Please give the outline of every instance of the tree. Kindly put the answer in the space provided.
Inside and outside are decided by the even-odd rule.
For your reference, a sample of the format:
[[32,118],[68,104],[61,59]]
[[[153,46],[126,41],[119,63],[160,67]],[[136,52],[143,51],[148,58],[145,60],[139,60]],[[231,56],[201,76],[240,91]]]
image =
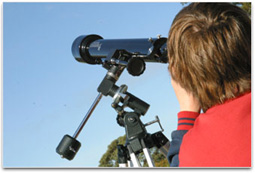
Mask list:
[[236,3],[232,3],[238,6],[244,10],[251,16],[251,2],[234,2]]
[[[126,136],[124,135],[112,141],[108,147],[107,151],[105,152],[101,158],[99,164],[100,162],[99,167],[119,167],[118,162],[117,149],[117,145],[123,144],[121,145],[124,145],[125,144]],[[151,155],[156,167],[169,167],[168,161],[167,160],[164,155],[160,153],[159,149],[158,149],[155,147],[150,149]],[[146,159],[143,153],[138,154],[138,158],[143,166],[146,167],[148,167],[148,165],[146,161]]]
[[125,134],[124,136],[120,136],[120,137],[112,141],[108,147],[107,151],[104,153],[99,162],[99,167],[116,167],[120,166],[118,164],[117,149],[117,145],[122,145],[120,144],[124,145],[125,144],[126,136]]
[[[150,149],[150,152],[153,154],[151,155],[153,160],[155,164],[155,167],[168,167],[170,166],[166,157],[162,154],[158,148],[154,147],[155,148]],[[148,166],[148,162],[147,164],[145,157],[144,159],[144,165],[142,166],[146,167]]]
[[[233,2],[233,4],[243,9],[244,10],[251,16],[251,2]],[[187,2],[181,2],[182,6],[183,5],[187,4]]]

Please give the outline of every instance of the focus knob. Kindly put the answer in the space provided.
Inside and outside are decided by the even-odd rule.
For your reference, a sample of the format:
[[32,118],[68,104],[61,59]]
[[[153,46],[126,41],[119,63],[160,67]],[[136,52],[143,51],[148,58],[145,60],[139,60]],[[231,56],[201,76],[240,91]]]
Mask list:
[[127,66],[127,70],[129,73],[130,74],[134,76],[138,76],[140,75],[144,72],[145,68],[145,63],[143,59],[138,57],[133,57],[129,59]]

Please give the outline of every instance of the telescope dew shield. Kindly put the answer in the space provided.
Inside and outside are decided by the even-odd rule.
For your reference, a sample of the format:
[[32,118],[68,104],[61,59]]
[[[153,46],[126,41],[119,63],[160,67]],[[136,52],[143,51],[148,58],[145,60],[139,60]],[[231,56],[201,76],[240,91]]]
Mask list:
[[91,43],[95,41],[95,40],[102,39],[102,37],[97,35],[83,35],[85,36],[80,36],[76,38],[72,45],[72,53],[76,60],[80,62],[85,62],[89,64],[99,64],[101,63],[97,61],[101,59],[95,58],[94,58],[90,55],[89,51],[89,47]]
[[153,62],[161,62],[166,63],[165,61],[166,57],[159,57],[166,55],[166,38],[154,38],[148,39],[144,38],[134,39],[104,39],[98,35],[82,35],[75,39],[72,46],[72,53],[76,60],[80,62],[84,62],[90,64],[102,64],[102,59],[106,58],[112,52],[118,50],[124,50],[134,55],[138,55],[143,58],[146,63],[146,61]]

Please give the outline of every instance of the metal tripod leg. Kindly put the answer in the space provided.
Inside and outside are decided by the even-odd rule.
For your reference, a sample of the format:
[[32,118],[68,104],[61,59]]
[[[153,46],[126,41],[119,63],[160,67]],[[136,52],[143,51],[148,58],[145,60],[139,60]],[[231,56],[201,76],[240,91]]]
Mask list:
[[127,163],[123,163],[119,164],[119,167],[122,168],[130,167],[134,167],[131,161],[127,161]]
[[[149,152],[148,148],[143,148],[143,151],[147,162],[149,167],[155,167],[155,165],[153,161],[150,153]],[[131,167],[141,167],[140,161],[139,160],[134,152],[130,152],[129,155],[130,153],[130,158],[132,165]],[[130,148],[129,146],[129,151],[131,151]]]
[[132,162],[128,160],[127,163],[128,168],[129,167],[133,167],[133,166]]
[[143,148],[143,151],[146,159],[149,166],[150,167],[155,167],[154,163],[150,154],[148,148]]
[[120,167],[129,167],[128,162],[128,151],[126,147],[127,146],[121,145],[117,145],[118,157],[119,168]]
[[[143,151],[147,162],[149,167],[155,167],[154,163],[150,154],[148,148],[144,148]],[[141,165],[138,159],[134,153],[131,153],[130,156],[133,166],[134,167],[141,167]]]
[[119,167],[127,167],[127,164],[125,163],[121,163],[123,164],[119,164]]
[[138,159],[135,154],[136,153],[131,153],[130,155],[131,161],[133,165],[133,167],[141,167],[141,165]]

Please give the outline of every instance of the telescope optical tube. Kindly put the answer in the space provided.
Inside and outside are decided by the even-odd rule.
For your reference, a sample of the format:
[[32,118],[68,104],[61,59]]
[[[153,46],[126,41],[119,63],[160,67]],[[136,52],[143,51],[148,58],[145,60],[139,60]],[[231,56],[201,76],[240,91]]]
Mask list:
[[77,37],[74,41],[72,45],[72,53],[77,61],[86,63],[91,64],[102,64],[102,60],[106,58],[111,53],[117,50],[124,50],[132,55],[136,55],[138,57],[142,57],[145,62],[156,62],[167,63],[166,42],[167,39],[163,37],[161,38],[152,38],[148,39],[144,38],[132,39],[103,39],[101,36],[93,34],[94,35],[84,35]]

